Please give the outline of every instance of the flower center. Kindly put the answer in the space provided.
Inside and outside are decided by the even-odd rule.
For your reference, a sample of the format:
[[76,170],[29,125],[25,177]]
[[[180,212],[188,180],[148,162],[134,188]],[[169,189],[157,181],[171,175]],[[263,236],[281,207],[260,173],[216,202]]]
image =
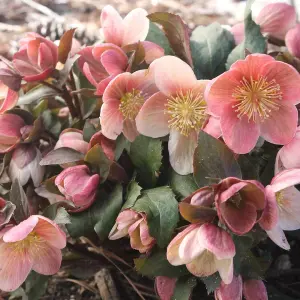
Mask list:
[[119,109],[123,115],[125,119],[127,119],[134,120],[136,117],[140,109],[144,103],[144,98],[141,92],[141,91],[133,89],[132,92],[128,92],[122,96],[120,106],[119,104]]
[[41,237],[34,232],[31,232],[26,238],[20,241],[15,242],[7,243],[13,252],[22,253],[28,249],[37,248],[39,248],[39,244],[43,244],[43,241]]
[[166,106],[165,113],[169,114],[169,128],[173,128],[180,132],[183,135],[188,136],[192,130],[198,130],[202,128],[204,122],[207,118],[206,109],[206,103],[201,93],[195,94],[191,91],[186,92],[188,93],[183,94],[183,92],[177,93],[177,95],[172,97],[168,99]]
[[276,199],[279,209],[283,209],[285,207],[289,206],[290,202],[289,199],[287,199],[284,195],[283,191],[280,191],[275,193],[276,197]]
[[249,81],[244,77],[240,82],[241,84],[235,88],[232,95],[237,103],[232,106],[237,113],[237,117],[240,118],[244,116],[244,115],[248,117],[248,121],[253,120],[251,121],[257,122],[258,120],[262,121],[270,117],[270,113],[274,110],[278,110],[280,105],[277,101],[282,99],[282,93],[279,84],[278,85],[274,79],[268,82],[266,78],[260,76],[258,80],[253,80],[252,76]]
[[242,202],[242,198],[240,193],[239,192],[235,193],[230,199],[229,202],[235,206],[236,208],[240,208],[240,206]]

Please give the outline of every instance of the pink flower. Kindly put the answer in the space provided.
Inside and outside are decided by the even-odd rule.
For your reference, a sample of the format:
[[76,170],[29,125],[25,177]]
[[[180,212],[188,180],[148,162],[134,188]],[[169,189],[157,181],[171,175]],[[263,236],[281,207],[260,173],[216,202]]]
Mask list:
[[215,202],[219,219],[224,223],[235,233],[239,235],[242,235],[250,231],[259,219],[260,214],[266,205],[264,188],[258,181],[252,180],[242,180],[234,177],[230,177],[221,181],[216,190]]
[[[220,118],[220,124],[223,138],[226,144],[235,152],[241,154],[248,153],[255,145],[260,135],[266,140],[275,144],[286,144],[292,139],[296,131],[298,117],[298,113],[295,104],[299,103],[300,83],[300,76],[294,68],[287,64],[282,62],[276,61],[270,56],[262,54],[253,54],[247,56],[245,60],[239,60],[231,66],[230,70],[215,78],[206,90],[206,98],[209,110],[212,114]],[[285,128],[284,132],[281,128]]]
[[299,58],[300,58],[300,24],[298,24],[287,32],[285,39],[285,42],[289,52],[293,55]]
[[231,33],[233,34],[235,42],[236,45],[241,44],[239,43],[243,42],[245,35],[244,30],[245,30],[244,26],[244,22],[240,22],[242,23],[238,23],[231,27]]
[[128,64],[128,59],[124,51],[119,47],[113,44],[109,43],[105,43],[97,46],[90,46],[83,49],[78,52],[81,56],[78,61],[78,65],[81,70],[93,86],[97,87],[97,94],[102,95],[106,87],[111,80],[117,75],[124,72],[127,68]]
[[155,83],[160,91],[147,100],[141,109],[136,119],[137,129],[141,134],[155,138],[170,135],[168,147],[170,156],[170,162],[174,170],[181,175],[192,173],[193,169],[192,164],[193,156],[197,143],[197,139],[199,131],[204,128],[210,117],[207,113],[207,106],[203,95],[208,80],[197,80],[193,71],[190,66],[176,57],[172,56],[165,56],[154,61],[150,67],[151,72],[154,73]]
[[266,288],[262,280],[258,280],[250,279],[251,280],[246,280],[243,285],[243,293],[246,300],[268,300],[268,297]]
[[176,284],[177,278],[171,278],[164,276],[157,276],[155,279],[155,288],[156,292],[159,297],[160,300],[171,300]]
[[283,230],[295,230],[300,229],[300,201],[299,203],[300,192],[293,186],[300,183],[300,169],[288,169],[290,170],[285,170],[277,174],[272,180],[270,184],[265,188],[266,194],[267,204],[261,219],[260,222],[261,227],[266,230],[268,235],[276,244],[284,249],[289,250],[290,248],[289,244],[287,241]]
[[228,284],[232,281],[233,275],[233,258],[235,255],[235,246],[231,237],[226,231],[210,223],[207,223],[202,225],[196,224],[190,225],[183,231],[176,236],[170,243],[167,249],[167,260],[173,265],[181,265],[185,264],[187,268],[193,275],[201,277],[211,275],[218,271],[223,281]]
[[72,128],[69,128],[62,131],[56,144],[54,149],[58,149],[64,147],[70,148],[79,152],[86,154],[88,150],[88,143],[84,141],[83,136],[83,131],[81,130],[76,129]]
[[55,184],[58,188],[61,193],[65,196],[66,200],[73,202],[76,208],[73,212],[79,212],[84,210],[91,206],[95,199],[98,186],[100,179],[99,174],[90,175],[89,168],[85,165],[80,165],[78,166],[70,167],[62,171],[55,179]]
[[152,72],[145,70],[141,70],[130,74],[132,73],[124,73],[119,75],[109,83],[103,95],[103,104],[101,108],[100,117],[101,128],[103,135],[110,139],[115,140],[122,132],[129,141],[134,141],[139,134],[136,128],[136,117],[145,101],[155,93],[158,91],[154,81]]
[[22,39],[20,42],[21,47],[18,52],[14,54],[13,59],[13,63],[15,67],[18,71],[24,78],[27,82],[36,81],[40,81],[45,79],[49,77],[51,73],[55,68],[58,61],[58,47],[51,41],[41,36],[36,33],[28,33],[26,38]]
[[45,171],[45,167],[39,164],[42,156],[39,150],[34,146],[30,144],[24,144],[18,146],[13,152],[11,160],[9,166],[9,175],[12,181],[17,178],[22,186],[26,184],[31,177],[35,187],[39,186],[43,180],[43,178]]
[[138,213],[130,209],[126,209],[119,214],[116,220],[116,223],[112,229],[109,235],[109,240],[115,240],[129,235],[130,239],[130,243],[132,248],[137,250],[141,253],[146,253],[152,248],[155,243],[155,239],[150,235],[149,228],[147,222],[147,216],[143,213]]
[[4,228],[0,233],[0,289],[4,291],[12,291],[18,288],[25,280],[31,270],[44,275],[51,275],[56,273],[60,268],[62,258],[61,251],[66,245],[66,235],[54,222],[42,216],[32,215],[26,220],[15,226]]
[[111,160],[114,160],[116,144],[116,142],[107,138],[103,135],[101,131],[97,132],[92,136],[92,137],[88,145],[88,150],[89,150],[94,146],[97,144],[100,145],[107,158]]
[[6,153],[10,151],[16,147],[18,143],[20,143],[22,136],[22,128],[26,128],[26,125],[23,119],[17,115],[13,114],[3,114],[5,115],[0,115],[0,153]]
[[108,5],[102,9],[101,18],[101,24],[104,37],[106,43],[112,43],[118,46],[122,47],[127,45],[136,43],[139,41],[144,41],[147,36],[149,29],[149,20],[147,17],[147,13],[144,9],[138,8],[133,10],[123,19],[115,9],[112,6]]

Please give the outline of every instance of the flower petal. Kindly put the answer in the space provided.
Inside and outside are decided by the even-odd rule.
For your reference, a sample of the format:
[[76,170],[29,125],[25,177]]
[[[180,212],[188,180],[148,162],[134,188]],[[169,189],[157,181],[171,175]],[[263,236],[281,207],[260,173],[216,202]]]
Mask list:
[[243,293],[246,300],[268,300],[268,296],[266,288],[262,280],[259,280],[249,279],[245,281],[243,285]]
[[135,120],[126,119],[123,123],[123,133],[126,138],[132,143],[139,134],[139,132],[137,130]]
[[219,259],[215,258],[215,264],[218,271],[222,280],[225,284],[229,284],[232,282],[233,276],[233,258],[217,260]]
[[280,247],[286,250],[290,250],[290,246],[283,231],[278,224],[278,225],[273,228],[272,230],[268,231],[266,231],[267,234],[272,241]]
[[240,275],[238,277],[234,276],[230,284],[226,284],[223,282],[221,282],[221,284],[219,288],[215,291],[215,296],[216,300],[242,300],[242,288],[243,290],[242,279]]
[[111,75],[116,75],[121,73],[125,70],[128,63],[128,61],[127,57],[125,53],[119,52],[112,50],[106,50],[101,56],[101,62],[107,72]]
[[272,179],[271,183],[272,189],[274,192],[275,193],[288,187],[290,187],[300,183],[300,169],[288,169],[290,170],[285,170],[279,173]]

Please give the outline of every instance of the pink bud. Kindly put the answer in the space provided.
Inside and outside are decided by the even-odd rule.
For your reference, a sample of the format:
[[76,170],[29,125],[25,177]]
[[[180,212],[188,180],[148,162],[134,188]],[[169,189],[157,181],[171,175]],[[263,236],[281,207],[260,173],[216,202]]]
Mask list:
[[13,114],[3,114],[5,115],[0,115],[0,153],[6,153],[15,148],[17,144],[21,141],[22,134],[21,133],[21,129],[26,125],[23,119],[17,115]]
[[299,58],[300,58],[300,24],[299,24],[294,27],[295,28],[290,29],[286,35],[285,40],[285,42],[289,52],[293,55]]
[[51,41],[41,36],[36,33],[28,33],[26,38],[22,39],[20,42],[21,47],[18,52],[14,54],[13,59],[13,63],[18,72],[23,76],[25,80],[29,82],[34,81],[38,81],[43,80],[49,77],[51,73],[55,68],[58,61],[58,47]]
[[103,150],[103,151],[110,160],[114,160],[114,154],[116,146],[116,142],[107,138],[103,135],[101,131],[99,131],[93,135],[88,145],[88,150],[89,150],[94,146],[97,144],[99,144]]
[[76,208],[73,212],[77,212],[82,211],[88,208],[95,200],[97,190],[100,179],[100,177],[98,174],[90,175],[89,168],[85,165],[80,165],[78,166],[70,167],[64,170],[57,176],[55,180],[55,184],[58,188],[60,192],[64,195],[67,200],[73,202]]
[[71,128],[73,129],[67,129],[63,131],[62,132],[59,137],[59,139],[55,146],[55,149],[66,147],[71,148],[75,150],[84,154],[86,154],[88,150],[88,143],[83,140],[83,132],[80,130],[75,129]]
[[221,284],[219,288],[215,290],[215,299],[218,300],[241,300],[242,298],[242,279],[240,275],[238,277],[234,276],[230,284],[226,284],[223,282],[221,282]]
[[176,284],[177,278],[171,278],[164,276],[159,276],[155,278],[155,288],[160,300],[171,300]]
[[115,240],[123,237],[129,235],[130,239],[131,247],[137,250],[141,253],[147,252],[152,248],[155,243],[155,239],[151,236],[150,237],[149,229],[146,216],[144,213],[139,213],[134,211],[130,209],[125,209],[127,210],[122,211],[117,218],[116,223],[112,229],[109,235],[109,240]]
[[268,300],[268,296],[267,293],[266,288],[262,280],[246,280],[243,285],[243,293],[246,300]]
[[245,28],[244,27],[244,23],[242,22],[243,23],[238,23],[233,26],[232,25],[231,32],[233,34],[235,42],[236,45],[241,44],[239,43],[243,42],[245,34],[244,32]]
[[45,171],[45,167],[40,165],[39,163],[42,157],[40,151],[33,145],[24,144],[17,147],[13,152],[9,167],[9,175],[12,180],[18,179],[22,186],[26,184],[31,177],[35,187],[39,186],[43,179]]

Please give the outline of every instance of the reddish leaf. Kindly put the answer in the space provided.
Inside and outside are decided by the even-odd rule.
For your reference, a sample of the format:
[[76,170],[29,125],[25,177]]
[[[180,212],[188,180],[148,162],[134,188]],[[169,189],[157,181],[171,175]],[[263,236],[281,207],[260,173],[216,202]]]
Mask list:
[[0,71],[0,80],[7,86],[11,89],[15,91],[19,91],[20,90],[22,77],[18,74],[16,73],[12,70],[5,68],[1,68]]
[[63,36],[61,37],[58,49],[58,58],[59,62],[63,63],[63,65],[66,61],[71,50],[72,46],[72,41],[76,27],[65,32]]
[[188,31],[188,27],[183,22],[181,18],[177,15],[171,13],[163,12],[156,12],[147,16],[151,21],[162,25],[164,31],[175,54],[180,58],[193,67],[193,65],[190,47],[190,41]]
[[127,70],[128,71],[134,72],[134,71],[138,70],[138,66],[145,60],[145,50],[142,43],[140,42],[137,43],[125,46],[123,49],[126,53],[131,52],[133,52],[132,53],[129,59],[129,62]]

